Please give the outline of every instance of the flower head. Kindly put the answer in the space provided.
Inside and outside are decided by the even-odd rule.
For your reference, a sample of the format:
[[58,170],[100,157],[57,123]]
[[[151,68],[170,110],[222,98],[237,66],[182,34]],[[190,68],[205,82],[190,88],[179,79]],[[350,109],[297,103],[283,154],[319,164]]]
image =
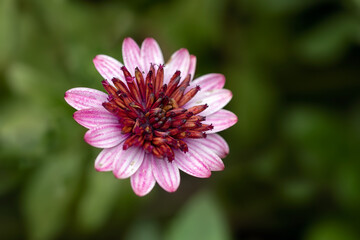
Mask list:
[[229,151],[226,141],[216,133],[230,127],[238,121],[236,115],[229,111],[221,109],[231,100],[232,94],[229,90],[223,89],[225,78],[222,74],[208,74],[193,80],[196,63],[196,57],[189,54],[186,49],[180,49],[172,55],[168,63],[164,64],[162,53],[156,41],[151,38],[145,39],[140,48],[131,38],[126,38],[123,43],[123,64],[111,57],[103,55],[98,55],[93,59],[95,67],[104,79],[102,83],[107,93],[87,88],[75,88],[68,90],[65,94],[66,102],[77,110],[74,114],[74,119],[83,126],[89,129],[85,135],[85,141],[95,147],[104,148],[95,160],[95,168],[99,171],[112,171],[117,178],[131,178],[131,184],[134,191],[137,195],[142,196],[150,192],[156,181],[164,189],[169,192],[176,191],[180,183],[179,169],[193,176],[203,178],[209,177],[212,171],[220,171],[224,169],[224,165],[221,159],[227,155]]

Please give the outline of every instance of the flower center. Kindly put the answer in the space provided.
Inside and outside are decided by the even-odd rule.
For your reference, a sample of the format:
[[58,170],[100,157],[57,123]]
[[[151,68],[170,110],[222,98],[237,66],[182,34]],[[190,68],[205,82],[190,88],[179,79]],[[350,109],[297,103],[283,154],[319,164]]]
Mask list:
[[200,89],[199,85],[186,92],[185,91],[189,85],[190,77],[189,73],[180,84],[180,71],[176,71],[171,78],[168,84],[164,84],[164,66],[160,65],[156,72],[153,64],[150,69],[145,78],[138,68],[135,69],[135,77],[133,77],[124,65],[121,69],[125,77],[126,83],[116,78],[112,78],[113,86],[104,80],[102,83],[105,89],[109,93],[108,102],[103,103],[104,108],[116,116],[117,116],[122,127],[122,133],[130,136],[124,141],[123,148],[125,150],[133,146],[140,146],[147,152],[159,158],[167,157],[168,161],[174,160],[174,153],[173,149],[178,149],[186,153],[188,149],[185,138],[206,138],[206,131],[213,129],[212,125],[205,124],[201,123],[206,117],[198,115],[208,107],[208,104],[194,106],[187,109],[182,107],[193,98]]

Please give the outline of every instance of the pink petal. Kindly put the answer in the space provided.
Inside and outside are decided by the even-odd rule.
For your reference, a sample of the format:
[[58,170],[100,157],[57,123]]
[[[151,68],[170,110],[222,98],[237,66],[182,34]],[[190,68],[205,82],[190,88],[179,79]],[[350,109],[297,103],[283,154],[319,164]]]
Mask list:
[[141,71],[143,68],[140,57],[140,49],[136,42],[131,38],[125,38],[123,42],[122,49],[123,60],[126,67],[130,73],[134,76],[135,70],[137,66]]
[[230,90],[224,89],[215,89],[215,90],[200,92],[191,100],[186,104],[183,107],[188,108],[195,105],[199,105],[208,104],[208,108],[201,112],[201,115],[206,116],[216,112],[221,109],[230,101],[232,97],[232,93]]
[[95,67],[104,79],[108,80],[108,82],[112,84],[111,79],[115,77],[124,80],[124,76],[122,71],[121,68],[123,65],[117,60],[109,56],[105,55],[97,55],[93,60]]
[[143,62],[143,64],[144,72],[147,73],[148,72],[150,68],[150,64],[154,64],[158,65],[164,63],[163,55],[161,50],[157,42],[152,38],[146,38],[143,42],[141,48],[141,53],[140,55]]
[[222,131],[234,125],[238,120],[237,116],[233,113],[227,110],[222,109],[210,115],[206,116],[206,120],[202,123],[209,124],[213,124],[214,128],[210,131],[210,133],[214,133],[217,132]]
[[192,55],[190,55],[190,64],[189,68],[188,73],[191,74],[191,81],[194,77],[196,68],[196,60],[197,62],[196,56]]
[[221,89],[224,87],[225,81],[225,76],[221,74],[213,73],[209,74],[207,74],[195,79],[191,82],[189,88],[187,89],[190,89],[198,85],[201,87],[201,91],[208,91],[216,89]]
[[192,140],[191,138],[187,141],[190,151],[194,152],[200,156],[202,161],[209,167],[211,171],[220,171],[224,170],[225,167],[223,162],[219,156],[208,148],[200,144],[196,144],[197,142]]
[[139,196],[143,196],[147,194],[151,191],[155,184],[156,183],[152,170],[151,162],[149,158],[149,154],[146,154],[144,160],[139,168],[131,177],[131,185],[135,193]]
[[129,135],[124,134],[123,135],[121,129],[123,128],[118,124],[114,125],[105,125],[95,128],[88,130],[85,135],[84,138],[87,143],[95,147],[102,148],[110,148],[115,146],[124,141],[128,136]]
[[161,159],[157,158],[152,155],[151,156],[151,160],[153,172],[153,174],[156,180],[161,187],[165,190],[169,192],[175,192],[178,188],[180,184],[180,175],[179,170],[177,166],[174,162],[170,162],[166,159]]
[[81,125],[87,128],[94,128],[99,127],[103,125],[111,125],[119,123],[119,121],[117,117],[107,111],[106,109],[102,108],[92,108],[88,109],[83,109],[75,112],[73,116],[76,122],[77,122]]
[[165,71],[164,76],[164,83],[168,83],[172,75],[178,70],[181,72],[181,78],[183,79],[188,74],[190,63],[190,57],[189,53],[187,49],[182,48],[174,53],[171,57],[169,61],[165,66],[164,71]]
[[64,97],[66,102],[71,106],[77,110],[92,108],[103,108],[102,103],[106,101],[107,101],[107,96],[108,95],[103,92],[94,89],[86,88],[78,87],[80,88],[75,88],[71,89],[66,92]]
[[136,147],[130,147],[130,148],[126,150],[122,150],[118,155],[114,163],[114,168],[113,172],[116,178],[121,178],[119,179],[127,178],[134,174],[139,168],[143,161],[144,160],[145,152],[143,149]]
[[208,134],[206,138],[196,139],[191,139],[191,141],[196,143],[197,146],[201,146],[202,148],[206,148],[212,151],[217,154],[220,158],[223,158],[227,156],[229,152],[229,147],[227,143],[220,135],[216,134]]
[[120,144],[112,148],[109,148],[103,149],[97,157],[95,161],[95,169],[98,171],[112,171],[113,169],[113,163],[118,153],[122,151],[123,144],[121,142]]
[[200,155],[193,151],[189,150],[186,154],[178,150],[176,150],[175,156],[175,160],[174,161],[179,168],[181,170],[190,175],[201,178],[207,178],[211,176],[211,172],[209,168],[202,160]]

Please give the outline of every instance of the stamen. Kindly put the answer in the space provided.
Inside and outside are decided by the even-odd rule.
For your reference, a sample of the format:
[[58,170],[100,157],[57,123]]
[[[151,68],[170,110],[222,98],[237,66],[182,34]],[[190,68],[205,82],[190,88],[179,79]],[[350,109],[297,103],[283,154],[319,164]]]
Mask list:
[[104,81],[103,79],[102,84],[104,88],[108,93],[109,95],[113,97],[116,96],[116,89],[112,86],[105,80]]
[[176,71],[170,80],[168,86],[167,90],[165,94],[170,96],[176,88],[180,80],[180,71]]
[[195,86],[197,87],[193,88],[182,97],[178,103],[179,106],[182,106],[188,102],[196,95],[199,90],[200,92],[200,88],[199,86]]
[[205,104],[203,105],[199,105],[189,108],[188,111],[194,113],[192,114],[196,115],[201,112],[205,110],[208,106],[209,105]]
[[135,71],[135,76],[139,90],[141,97],[142,101],[145,101],[145,85],[143,76],[139,69],[136,66]]
[[120,80],[116,78],[113,78],[112,81],[113,82],[115,86],[118,90],[119,91],[127,94],[130,95],[130,93],[126,85],[125,84],[125,83]]
[[164,72],[163,65],[160,64],[158,68],[155,80],[155,89],[156,97],[157,99],[158,95],[160,89],[163,85]]
[[174,109],[170,111],[169,110],[166,114],[166,117],[174,117],[187,111],[186,109],[182,108],[178,108]]

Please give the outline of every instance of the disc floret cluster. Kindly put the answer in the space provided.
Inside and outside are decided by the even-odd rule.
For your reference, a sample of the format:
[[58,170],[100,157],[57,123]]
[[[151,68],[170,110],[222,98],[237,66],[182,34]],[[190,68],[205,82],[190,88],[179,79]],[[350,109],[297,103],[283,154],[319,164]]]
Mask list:
[[125,66],[120,69],[123,71],[126,82],[116,78],[112,79],[112,85],[105,81],[101,82],[108,94],[108,101],[103,103],[104,108],[114,115],[117,116],[122,127],[122,133],[129,135],[122,146],[124,150],[134,146],[142,147],[146,152],[151,153],[158,158],[167,158],[170,162],[174,160],[175,155],[173,149],[178,149],[185,153],[189,150],[184,138],[206,138],[206,132],[213,129],[212,124],[207,124],[201,123],[206,120],[205,116],[198,115],[209,106],[206,104],[193,106],[187,109],[183,106],[188,102],[200,91],[200,86],[198,86],[188,89],[191,77],[189,73],[180,83],[181,76],[181,72],[177,71],[173,74],[168,84],[164,84],[164,65],[159,65],[155,71],[155,67],[152,63],[150,69],[145,77],[139,69],[135,67],[135,76],[132,76]]

